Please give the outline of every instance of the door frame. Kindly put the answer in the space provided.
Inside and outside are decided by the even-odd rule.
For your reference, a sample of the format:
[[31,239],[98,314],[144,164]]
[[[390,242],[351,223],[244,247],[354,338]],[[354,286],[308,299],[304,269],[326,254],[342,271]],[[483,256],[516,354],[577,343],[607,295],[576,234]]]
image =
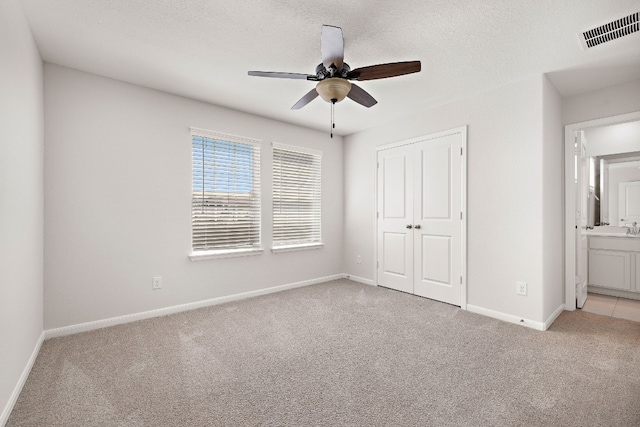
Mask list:
[[380,151],[417,143],[423,141],[461,133],[462,141],[461,170],[461,210],[463,214],[461,222],[461,273],[462,277],[460,306],[462,310],[467,310],[467,216],[467,125],[462,126],[409,139],[376,146],[374,152],[373,164],[374,170],[374,202],[373,207],[374,229],[374,247],[375,261],[373,267],[374,286],[378,286],[378,251],[377,232],[378,220],[377,216],[378,196],[378,154]]
[[564,222],[565,226],[564,245],[565,249],[564,262],[564,266],[565,310],[572,311],[576,309],[576,286],[575,279],[576,257],[575,234],[576,227],[575,208],[576,201],[574,152],[575,136],[575,132],[591,128],[612,125],[640,120],[640,111],[612,116],[566,125],[564,127],[564,138],[565,150],[564,154],[565,206],[565,218]]

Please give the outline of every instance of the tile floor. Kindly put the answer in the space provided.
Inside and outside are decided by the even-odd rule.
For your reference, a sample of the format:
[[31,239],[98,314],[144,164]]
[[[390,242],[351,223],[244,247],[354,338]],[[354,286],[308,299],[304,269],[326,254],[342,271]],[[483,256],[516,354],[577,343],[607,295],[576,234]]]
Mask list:
[[582,310],[593,313],[640,322],[640,300],[635,300],[597,294],[589,293]]

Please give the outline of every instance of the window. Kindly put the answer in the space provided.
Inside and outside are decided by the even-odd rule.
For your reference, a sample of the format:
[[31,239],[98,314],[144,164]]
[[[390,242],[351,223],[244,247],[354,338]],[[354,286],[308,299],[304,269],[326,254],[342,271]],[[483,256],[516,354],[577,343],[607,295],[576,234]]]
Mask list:
[[192,213],[192,249],[194,254],[222,254],[255,252],[260,250],[260,154],[259,141],[194,129],[192,129],[193,168]]
[[321,163],[322,153],[317,151],[283,145],[274,143],[273,147],[273,246],[274,250],[296,247],[318,247],[322,245],[321,240]]

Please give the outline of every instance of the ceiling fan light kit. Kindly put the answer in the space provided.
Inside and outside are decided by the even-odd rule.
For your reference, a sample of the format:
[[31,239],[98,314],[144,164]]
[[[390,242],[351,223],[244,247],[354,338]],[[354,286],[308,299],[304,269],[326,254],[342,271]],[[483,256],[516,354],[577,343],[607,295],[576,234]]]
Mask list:
[[[358,68],[351,70],[348,64],[344,63],[344,47],[342,31],[339,27],[323,25],[321,33],[321,45],[322,63],[316,67],[316,74],[309,74],[278,72],[249,71],[247,75],[262,77],[300,79],[318,82],[315,89],[313,89],[300,99],[292,108],[294,110],[301,109],[319,95],[325,101],[333,105],[347,97],[359,104],[369,108],[378,102],[371,95],[359,86],[353,84],[348,80],[356,80],[360,81],[380,79],[414,73],[421,71],[421,61],[411,61],[381,64]],[[332,115],[332,129],[335,127],[333,123],[333,112]]]
[[342,78],[334,77],[322,80],[316,84],[316,90],[320,96],[324,101],[336,103],[342,101],[350,92],[352,84],[347,80]]

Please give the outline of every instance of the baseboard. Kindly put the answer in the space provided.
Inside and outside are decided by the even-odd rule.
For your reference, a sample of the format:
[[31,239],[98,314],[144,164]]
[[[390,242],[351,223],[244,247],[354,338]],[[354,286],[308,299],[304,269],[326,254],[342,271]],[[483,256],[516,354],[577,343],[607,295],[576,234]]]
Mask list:
[[565,309],[565,305],[561,304],[550,316],[544,323],[543,325],[544,329],[542,330],[546,331],[557,318]]
[[24,386],[34,364],[42,344],[45,339],[45,332],[43,331],[40,336],[24,369],[5,407],[0,415],[0,427],[4,427]]
[[212,306],[244,299],[273,293],[343,278],[347,278],[345,274],[338,274],[329,276],[297,282],[273,287],[226,296],[158,309],[126,315],[79,324],[72,325],[59,328],[51,329],[45,331],[45,339],[70,335],[74,334],[132,322],[140,320],[168,315],[200,308]]
[[522,318],[517,316],[511,315],[481,307],[469,304],[467,304],[467,310],[474,313],[483,315],[507,322],[516,324],[528,327],[537,330],[542,331],[546,330],[544,323]]
[[375,286],[374,281],[370,279],[367,279],[360,277],[348,274],[344,274],[344,278],[357,282],[368,285]]

